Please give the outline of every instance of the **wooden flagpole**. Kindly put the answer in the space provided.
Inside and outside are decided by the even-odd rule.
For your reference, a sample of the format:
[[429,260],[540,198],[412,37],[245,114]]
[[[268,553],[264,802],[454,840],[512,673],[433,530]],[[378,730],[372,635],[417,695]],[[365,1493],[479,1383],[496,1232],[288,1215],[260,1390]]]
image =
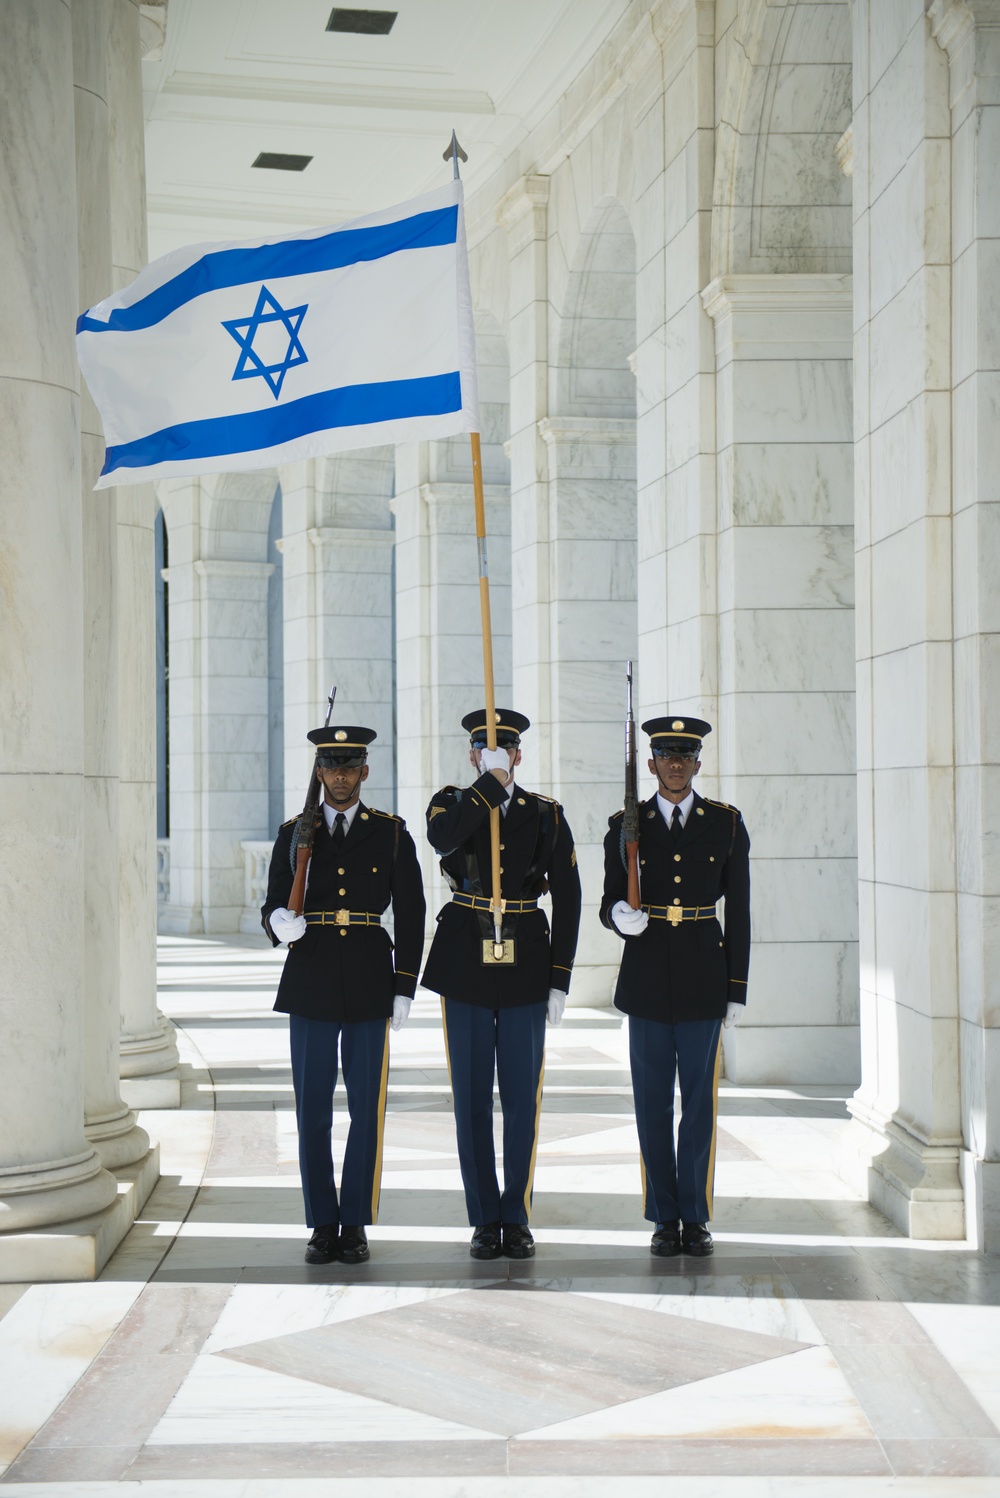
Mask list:
[[[485,508],[480,433],[474,431],[470,436],[479,576],[485,696],[487,747],[494,750],[497,746],[492,632],[486,536]],[[502,934],[503,903],[501,891],[500,850],[500,812],[498,808],[490,808],[491,859],[491,910],[494,929],[493,959],[500,961],[504,953]],[[454,179],[459,179],[459,159],[468,160],[453,129],[451,142],[444,154],[444,160],[452,160]]]

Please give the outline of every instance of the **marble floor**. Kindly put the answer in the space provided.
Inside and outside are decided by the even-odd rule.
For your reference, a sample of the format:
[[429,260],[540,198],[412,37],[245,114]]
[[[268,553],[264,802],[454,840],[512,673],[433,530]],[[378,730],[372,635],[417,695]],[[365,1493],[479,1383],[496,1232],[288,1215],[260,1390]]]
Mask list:
[[162,1179],[133,1230],[96,1283],[0,1286],[0,1486],[13,1494],[229,1495],[445,1498],[606,1498],[609,1489],[636,1498],[686,1498],[771,1498],[782,1495],[865,1494],[983,1495],[1000,1493],[1000,1265],[961,1246],[907,1242],[829,1168],[847,1117],[843,1088],[722,1088],[713,1259],[652,1260],[643,1219],[624,1032],[613,1011],[571,1010],[549,1041],[532,1226],[539,1246],[534,1261],[477,1264],[469,1258],[437,999],[421,992],[407,1028],[393,1038],[381,1213],[367,1266],[306,1267],[285,1019],[270,1013],[281,957],[255,940],[161,939],[161,1007],[178,1023],[185,1072],[182,1110],[142,1115],[162,1150]]

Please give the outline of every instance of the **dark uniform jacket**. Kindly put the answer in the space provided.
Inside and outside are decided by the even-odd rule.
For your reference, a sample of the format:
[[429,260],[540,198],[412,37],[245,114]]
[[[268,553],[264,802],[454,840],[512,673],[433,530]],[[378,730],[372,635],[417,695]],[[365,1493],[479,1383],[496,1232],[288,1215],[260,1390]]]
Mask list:
[[[669,1023],[724,1018],[728,1001],[746,1003],[750,948],[749,839],[739,811],[733,807],[696,796],[676,845],[654,797],[639,806],[640,895],[643,906],[711,907],[725,897],[725,931],[715,917],[671,925],[667,919],[651,919],[641,936],[626,938],[614,1002],[623,1012]],[[609,913],[616,902],[627,897],[627,879],[622,836],[622,811],[610,818],[605,844],[605,888],[600,913],[603,924],[614,930]]]
[[[333,841],[320,810],[307,881],[304,913],[345,910],[381,915],[392,904],[395,928],[395,955],[388,931],[379,925],[308,925],[305,937],[291,944],[279,984],[275,1010],[304,1017],[346,1023],[391,1017],[394,995],[413,996],[423,947],[425,907],[421,875],[413,841],[401,818],[360,805],[342,844]],[[262,923],[274,946],[278,944],[269,926],[269,913],[288,904],[293,881],[290,849],[297,818],[280,828],[271,858],[267,897],[262,910]]]
[[[504,934],[515,938],[516,965],[483,967],[482,940],[493,935],[492,916],[449,902],[437,916],[438,925],[421,983],[444,996],[489,1008],[513,1007],[546,1001],[550,987],[568,993],[580,922],[581,891],[571,830],[558,803],[514,785],[506,814],[500,814],[501,894],[507,900],[532,899],[550,889],[552,897],[552,928],[543,910],[504,916]],[[507,792],[494,775],[485,772],[471,787],[446,786],[432,798],[427,811],[428,839],[441,856],[441,868],[453,889],[489,897],[492,892],[489,808],[502,805]]]

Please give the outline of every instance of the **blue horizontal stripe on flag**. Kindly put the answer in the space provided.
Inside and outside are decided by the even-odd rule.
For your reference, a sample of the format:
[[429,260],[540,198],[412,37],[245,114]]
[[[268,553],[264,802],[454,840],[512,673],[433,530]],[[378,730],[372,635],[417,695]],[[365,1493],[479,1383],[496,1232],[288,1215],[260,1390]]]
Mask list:
[[460,372],[413,379],[356,385],[315,393],[281,407],[177,424],[122,445],[107,448],[102,475],[123,468],[144,468],[167,462],[222,457],[267,449],[314,432],[459,411],[462,405]]
[[153,326],[189,301],[208,292],[263,280],[333,270],[360,262],[378,259],[400,251],[453,244],[457,237],[457,204],[445,208],[418,214],[391,223],[354,230],[341,230],[313,239],[292,239],[275,244],[210,252],[133,305],[113,311],[107,322],[97,321],[84,312],[77,320],[77,332],[136,331]]

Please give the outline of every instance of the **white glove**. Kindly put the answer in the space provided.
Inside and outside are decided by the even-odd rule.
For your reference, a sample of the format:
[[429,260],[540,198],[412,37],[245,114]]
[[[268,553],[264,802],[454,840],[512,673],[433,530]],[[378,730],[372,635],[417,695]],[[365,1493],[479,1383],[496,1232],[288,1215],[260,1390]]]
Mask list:
[[399,1031],[405,1023],[410,1011],[412,1000],[408,997],[396,995],[393,1002],[393,1009],[391,1021],[391,1029],[395,1032]]
[[547,1004],[547,1021],[549,1025],[554,1027],[559,1025],[562,1019],[566,1002],[566,994],[560,990],[550,989]]
[[647,927],[649,918],[647,912],[640,909],[635,911],[625,900],[619,900],[612,908],[610,912],[610,918],[616,930],[624,937],[639,936]]
[[726,1013],[723,1023],[724,1028],[731,1028],[738,1023],[746,1006],[744,1005],[731,1001],[727,1003]]
[[288,943],[301,939],[306,933],[307,925],[304,915],[293,915],[287,908],[279,907],[270,913],[269,922],[272,933],[279,941]]
[[482,774],[496,770],[503,770],[505,779],[509,778],[510,770],[510,757],[507,748],[498,748],[494,749],[483,748],[480,753],[480,762]]

